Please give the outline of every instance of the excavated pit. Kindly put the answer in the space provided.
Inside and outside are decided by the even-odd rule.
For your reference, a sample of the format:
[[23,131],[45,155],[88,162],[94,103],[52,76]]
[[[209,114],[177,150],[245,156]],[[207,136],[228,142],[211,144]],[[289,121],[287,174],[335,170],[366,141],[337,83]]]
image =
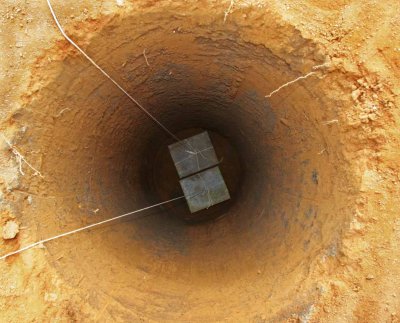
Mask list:
[[[198,214],[190,214],[184,199],[131,218],[52,242],[47,247],[49,260],[67,282],[81,293],[93,307],[100,310],[108,303],[113,317],[127,320],[182,321],[202,322],[224,320],[272,319],[284,314],[293,306],[306,306],[318,291],[306,278],[314,258],[327,250],[334,254],[337,240],[348,216],[348,188],[357,181],[346,169],[340,134],[334,124],[326,126],[325,121],[334,119],[340,102],[327,95],[329,84],[324,83],[319,74],[285,88],[268,99],[264,96],[284,83],[310,71],[312,67],[326,62],[316,45],[277,17],[244,12],[224,24],[200,11],[195,15],[150,9],[146,12],[113,18],[103,27],[93,32],[90,21],[69,32],[97,62],[167,127],[181,138],[206,130],[211,134],[232,199]],[[56,51],[70,47],[66,42],[60,40],[52,51],[53,60],[41,65],[40,75],[43,86],[13,119],[28,126],[18,145],[41,156],[41,171],[46,179],[25,180],[26,189],[37,194],[28,218],[37,226],[39,239],[182,195],[176,172],[166,147],[174,141],[83,58],[73,51],[62,57]],[[145,48],[149,66],[142,54]]]

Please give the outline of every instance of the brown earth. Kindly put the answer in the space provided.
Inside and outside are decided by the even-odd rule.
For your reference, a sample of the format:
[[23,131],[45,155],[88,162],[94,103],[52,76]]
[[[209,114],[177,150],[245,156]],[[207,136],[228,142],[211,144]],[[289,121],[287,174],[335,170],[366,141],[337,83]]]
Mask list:
[[[67,1],[52,4],[67,32],[93,58],[174,133],[190,133],[204,128],[213,134],[226,182],[233,192],[231,202],[211,209],[200,222],[186,221],[189,212],[183,200],[148,212],[138,219],[127,219],[66,237],[0,261],[0,322],[137,322],[398,322],[400,318],[400,226],[399,213],[400,111],[400,3],[392,0],[317,0],[249,1],[196,1]],[[172,141],[59,34],[45,1],[20,3],[4,0],[0,10],[2,55],[0,60],[1,174],[0,256],[35,241],[181,195],[177,177],[166,148]],[[266,97],[281,85],[312,71],[316,73]],[[18,157],[17,151],[39,172],[40,176]]]

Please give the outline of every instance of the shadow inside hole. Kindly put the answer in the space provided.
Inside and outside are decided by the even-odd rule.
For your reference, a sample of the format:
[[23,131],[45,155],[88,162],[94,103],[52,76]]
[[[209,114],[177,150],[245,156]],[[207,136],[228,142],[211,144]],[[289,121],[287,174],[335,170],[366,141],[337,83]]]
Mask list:
[[[200,223],[221,217],[225,215],[236,201],[243,175],[242,165],[237,151],[231,141],[216,131],[199,128],[187,128],[176,133],[179,138],[184,139],[192,136],[207,130],[209,134],[217,155],[221,172],[230,193],[231,199],[194,213],[190,213],[189,209],[186,203],[181,203],[177,206],[171,206],[167,205],[163,206],[163,216],[168,218],[173,217],[181,220],[188,224]],[[150,197],[157,201],[167,200],[184,194],[179,182],[179,178],[168,148],[168,142],[166,140],[159,145],[149,150],[149,154],[148,159],[150,162],[146,164],[143,174],[144,185]]]

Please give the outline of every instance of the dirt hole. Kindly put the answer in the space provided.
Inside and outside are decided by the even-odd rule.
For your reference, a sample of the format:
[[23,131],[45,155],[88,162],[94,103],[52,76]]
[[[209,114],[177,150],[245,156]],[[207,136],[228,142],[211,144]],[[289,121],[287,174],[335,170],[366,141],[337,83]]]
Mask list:
[[[94,32],[89,22],[69,34],[83,44],[87,52],[175,134],[184,135],[206,130],[211,133],[220,157],[224,158],[222,170],[233,195],[232,201],[209,210],[200,221],[187,221],[188,211],[184,201],[149,211],[139,219],[122,221],[50,243],[47,250],[55,268],[83,294],[98,290],[119,303],[118,312],[121,317],[172,320],[184,317],[193,321],[217,320],[228,317],[233,311],[244,318],[256,317],[268,301],[268,317],[273,317],[287,308],[305,277],[315,256],[325,249],[334,254],[338,236],[348,215],[344,210],[348,199],[341,187],[352,185],[357,180],[346,170],[340,134],[334,124],[326,125],[326,121],[336,118],[337,104],[329,93],[329,86],[319,77],[312,77],[281,91],[268,100],[264,96],[286,82],[310,71],[313,66],[326,62],[316,45],[301,37],[300,33],[277,17],[263,13],[262,23],[249,12],[233,17],[225,24],[200,12],[195,18],[167,11],[150,10],[145,14],[114,18],[102,28]],[[45,84],[13,118],[18,122],[30,125],[17,144],[41,155],[41,170],[47,180],[25,181],[26,190],[36,193],[32,217],[37,225],[39,237],[45,237],[180,195],[178,179],[166,149],[170,139],[117,89],[84,59],[73,52],[65,57],[59,55],[58,48],[68,46],[62,42],[43,56],[53,55],[52,61],[42,65],[38,78],[45,78]],[[92,305],[100,308],[108,301],[91,299]],[[314,286],[303,286],[306,294],[316,293]],[[142,49],[146,49],[147,65]],[[84,31],[92,36],[83,38]]]

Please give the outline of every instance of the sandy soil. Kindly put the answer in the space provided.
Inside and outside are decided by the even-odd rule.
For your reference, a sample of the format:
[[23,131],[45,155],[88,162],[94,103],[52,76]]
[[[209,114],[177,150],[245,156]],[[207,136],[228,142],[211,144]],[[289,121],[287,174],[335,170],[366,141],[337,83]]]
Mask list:
[[[198,100],[210,94],[223,106],[225,96],[242,107],[245,112],[208,112],[216,121],[229,114],[228,123],[241,128],[249,139],[260,146],[253,152],[244,148],[257,172],[247,172],[243,186],[250,194],[240,193],[224,219],[206,228],[170,226],[158,219],[129,225],[125,222],[45,245],[0,262],[0,322],[92,321],[197,322],[214,321],[245,322],[400,322],[400,186],[400,3],[392,0],[337,0],[235,1],[229,12],[230,1],[69,1],[53,3],[63,25],[72,37],[111,72],[116,74],[151,106],[170,102],[166,93],[171,93],[171,102],[183,92]],[[59,34],[44,1],[27,3],[5,0],[0,9],[0,71],[1,133],[43,174],[44,180],[20,161],[5,140],[0,138],[1,255],[43,238],[150,203],[145,196],[130,197],[141,189],[141,166],[131,169],[125,165],[145,165],[140,156],[149,155],[145,143],[155,141],[153,127],[139,127],[145,122],[137,111],[107,115],[111,101],[120,107],[129,103],[80,57]],[[278,93],[267,102],[273,118],[259,125],[265,110],[258,110],[266,95],[285,82],[307,73],[320,63],[328,63],[320,73]],[[191,126],[193,121],[179,118],[183,110],[176,113],[159,111],[159,116],[172,124],[174,117]],[[156,187],[160,197],[167,197],[165,187]],[[191,80],[181,63],[195,71]],[[164,227],[177,229],[172,234],[163,232]],[[78,105],[83,113],[68,113]],[[217,121],[208,123],[216,129],[222,127]],[[273,171],[263,173],[263,165],[269,165]],[[143,48],[147,49],[148,66],[143,56]],[[196,117],[201,121],[205,117],[200,111]],[[250,98],[247,93],[263,93]],[[256,120],[246,112],[256,112]],[[199,92],[190,92],[195,84]],[[131,181],[122,180],[127,173]]]

